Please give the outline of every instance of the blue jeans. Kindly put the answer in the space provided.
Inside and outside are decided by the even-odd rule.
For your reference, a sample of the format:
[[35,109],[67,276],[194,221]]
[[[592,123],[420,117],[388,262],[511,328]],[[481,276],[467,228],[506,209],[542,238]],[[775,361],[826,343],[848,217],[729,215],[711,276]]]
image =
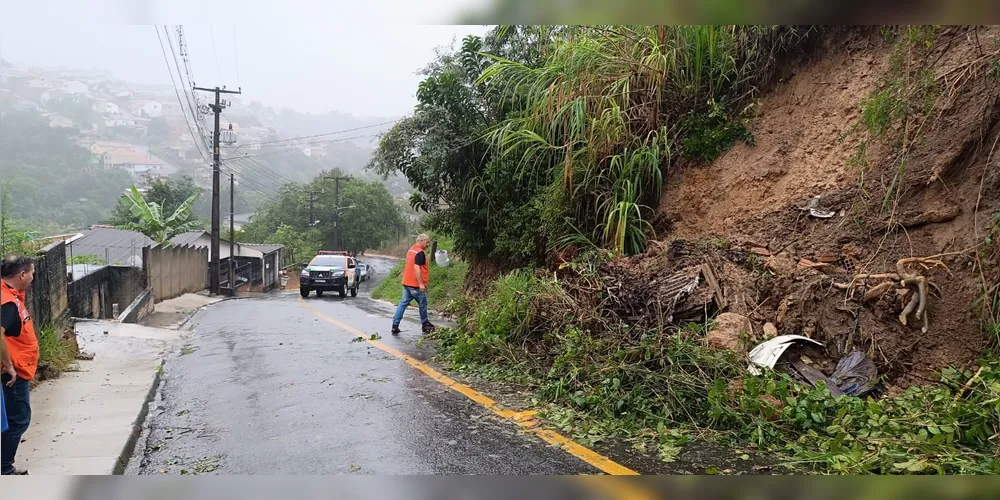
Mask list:
[[14,473],[14,461],[17,449],[23,435],[28,428],[31,418],[29,381],[18,378],[12,387],[7,387],[6,382],[10,379],[6,374],[2,378],[3,388],[4,405],[8,419],[8,427],[0,436],[0,473],[6,475]]
[[421,292],[419,288],[403,286],[403,291],[402,298],[398,306],[393,319],[393,325],[399,325],[406,309],[413,300],[417,300],[421,324],[428,323],[428,301],[426,292]]

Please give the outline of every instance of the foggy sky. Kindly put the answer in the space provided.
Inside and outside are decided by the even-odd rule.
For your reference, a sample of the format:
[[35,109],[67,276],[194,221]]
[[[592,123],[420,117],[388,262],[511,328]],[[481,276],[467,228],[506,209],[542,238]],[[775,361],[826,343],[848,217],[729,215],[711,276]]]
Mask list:
[[248,0],[220,2],[201,0],[134,1],[118,0],[49,0],[43,9],[17,0],[0,0],[0,57],[13,63],[111,70],[116,78],[139,83],[171,84],[153,24],[184,24],[194,80],[199,86],[242,86],[246,103],[256,99],[270,106],[287,107],[304,112],[340,111],[364,117],[395,117],[411,112],[420,70],[433,59],[435,48],[451,44],[468,34],[484,34],[487,26],[415,25],[451,20],[462,7],[474,4],[476,0],[326,0],[296,1]]

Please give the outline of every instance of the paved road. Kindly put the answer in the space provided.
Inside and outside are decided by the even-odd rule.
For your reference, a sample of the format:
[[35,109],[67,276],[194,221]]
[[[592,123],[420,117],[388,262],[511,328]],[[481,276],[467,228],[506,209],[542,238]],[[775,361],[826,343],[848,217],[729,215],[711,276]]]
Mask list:
[[[162,389],[127,472],[135,474],[552,474],[598,473],[594,459],[586,460],[555,445],[558,436],[526,432],[517,423],[465,395],[445,385],[454,383],[417,361],[430,355],[418,342],[422,335],[414,313],[409,316],[399,337],[389,336],[391,309],[369,299],[367,292],[378,281],[371,281],[358,298],[312,297],[302,301],[295,292],[218,303],[194,317],[185,346],[166,363]],[[358,341],[359,333],[382,335],[378,342]],[[373,261],[384,274],[389,264]]]

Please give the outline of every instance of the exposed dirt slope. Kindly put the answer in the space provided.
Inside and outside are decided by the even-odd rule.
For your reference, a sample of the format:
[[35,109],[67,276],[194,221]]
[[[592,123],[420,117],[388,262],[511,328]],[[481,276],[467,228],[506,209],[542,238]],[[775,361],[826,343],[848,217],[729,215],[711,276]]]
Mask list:
[[[857,348],[867,351],[897,388],[929,379],[931,373],[952,364],[966,367],[975,362],[986,346],[978,315],[971,306],[990,277],[988,268],[982,273],[975,250],[988,234],[991,214],[1000,199],[1000,170],[994,148],[1000,135],[997,125],[998,79],[987,74],[996,55],[1000,28],[949,28],[935,35],[933,45],[907,64],[921,64],[933,71],[937,92],[930,118],[895,125],[887,137],[909,137],[905,146],[887,139],[869,142],[866,168],[849,161],[861,145],[859,134],[849,134],[858,119],[861,99],[874,93],[886,79],[894,46],[877,34],[831,37],[813,60],[801,66],[762,98],[752,130],[757,145],[737,145],[710,165],[691,166],[671,174],[660,208],[673,222],[673,232],[660,238],[713,241],[715,246],[702,247],[701,255],[719,266],[730,310],[750,316],[756,331],[748,343],[761,340],[763,322],[775,322],[781,334],[805,334],[825,342],[835,353]],[[902,326],[898,316],[910,298],[906,290],[889,292],[859,306],[859,297],[837,287],[850,283],[855,274],[893,272],[900,258],[937,256],[949,269],[908,266],[905,272],[921,274],[931,280],[927,333],[922,332],[920,320]],[[637,272],[664,273],[682,263],[662,243],[632,263]],[[908,150],[899,197],[889,195],[890,205],[881,205],[900,169],[899,150]],[[821,196],[821,207],[837,214],[831,219],[818,219],[801,210],[813,196]],[[811,262],[829,264],[821,267],[802,266]]]

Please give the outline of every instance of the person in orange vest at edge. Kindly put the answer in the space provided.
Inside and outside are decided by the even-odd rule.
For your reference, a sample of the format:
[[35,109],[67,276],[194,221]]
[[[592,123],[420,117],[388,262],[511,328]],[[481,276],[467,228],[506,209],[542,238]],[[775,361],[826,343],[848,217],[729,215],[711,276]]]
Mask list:
[[26,475],[28,471],[16,469],[14,465],[15,456],[22,437],[29,426],[31,417],[29,382],[35,375],[39,357],[39,348],[33,322],[25,303],[25,292],[33,281],[34,273],[34,263],[29,257],[11,257],[3,259],[0,269],[0,336],[4,345],[0,378],[8,427],[0,433],[0,472],[4,475]]
[[401,332],[399,325],[408,306],[414,299],[418,303],[423,332],[428,333],[434,330],[435,326],[428,320],[428,308],[427,287],[429,279],[429,262],[425,250],[430,244],[428,235],[420,234],[417,238],[416,243],[408,250],[402,276],[403,293],[393,319],[392,334],[396,335]]

